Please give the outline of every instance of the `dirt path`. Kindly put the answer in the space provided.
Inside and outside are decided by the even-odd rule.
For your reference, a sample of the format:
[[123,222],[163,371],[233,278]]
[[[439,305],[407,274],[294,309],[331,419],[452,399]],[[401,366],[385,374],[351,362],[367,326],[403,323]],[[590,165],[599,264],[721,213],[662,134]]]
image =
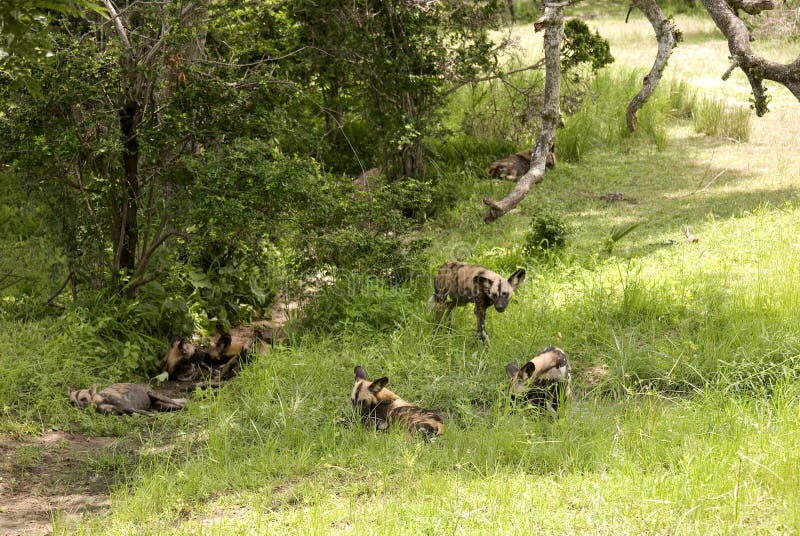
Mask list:
[[0,434],[0,534],[10,536],[47,534],[51,532],[53,521],[58,519],[60,523],[68,523],[86,512],[96,513],[105,509],[110,505],[109,492],[121,463],[126,464],[130,458],[129,453],[121,448],[117,439],[104,437],[86,437],[60,432],[50,432],[40,437],[27,437],[19,440]]

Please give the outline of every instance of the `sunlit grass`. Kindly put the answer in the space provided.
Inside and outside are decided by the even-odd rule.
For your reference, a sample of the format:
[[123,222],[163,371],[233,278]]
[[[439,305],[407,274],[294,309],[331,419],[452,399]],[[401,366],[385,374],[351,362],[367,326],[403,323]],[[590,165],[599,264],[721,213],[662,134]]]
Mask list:
[[[800,453],[800,377],[800,259],[796,105],[779,92],[774,112],[748,123],[741,106],[725,113],[730,94],[746,104],[740,80],[719,81],[726,67],[725,45],[713,39],[713,23],[683,15],[676,18],[687,39],[677,50],[661,88],[640,114],[641,135],[632,140],[624,130],[624,108],[655,50],[652,29],[640,18],[592,20],[611,41],[620,65],[599,76],[585,110],[569,120],[559,136],[560,162],[517,210],[493,225],[482,224],[484,194],[500,198],[513,185],[481,178],[490,160],[516,149],[508,140],[491,139],[503,129],[482,131],[481,139],[458,135],[432,144],[439,191],[436,217],[422,231],[433,238],[429,270],[452,258],[482,263],[504,274],[524,265],[529,275],[505,313],[488,312],[489,348],[474,341],[475,317],[470,307],[457,309],[453,329],[435,331],[425,304],[431,278],[376,291],[374,281],[349,286],[342,325],[259,357],[223,390],[195,394],[186,413],[116,419],[71,409],[62,390],[66,383],[98,379],[98,363],[84,360],[85,347],[60,335],[57,322],[2,322],[5,332],[19,335],[0,340],[2,429],[17,434],[52,425],[86,433],[127,436],[143,443],[135,469],[110,453],[91,462],[120,471],[124,483],[115,489],[111,511],[71,524],[56,516],[55,534],[179,534],[480,533],[637,534],[797,533],[800,529]],[[372,376],[386,375],[399,396],[445,414],[445,435],[428,444],[396,431],[377,435],[356,425],[348,398],[355,364],[363,365]],[[551,343],[565,348],[572,362],[575,396],[556,420],[510,407],[504,393],[506,363],[523,361]],[[533,215],[547,208],[573,229],[562,252],[542,259],[526,257],[522,246]],[[379,333],[360,322],[378,294],[397,318]],[[640,224],[607,250],[605,240],[616,226]],[[514,29],[532,46],[541,39],[526,27]],[[610,203],[599,196],[619,192],[627,199]],[[467,95],[457,95],[454,107],[465,111]],[[684,226],[701,240],[692,244],[684,238]],[[458,113],[451,114],[449,127],[458,133]],[[704,127],[692,124],[712,107]]]

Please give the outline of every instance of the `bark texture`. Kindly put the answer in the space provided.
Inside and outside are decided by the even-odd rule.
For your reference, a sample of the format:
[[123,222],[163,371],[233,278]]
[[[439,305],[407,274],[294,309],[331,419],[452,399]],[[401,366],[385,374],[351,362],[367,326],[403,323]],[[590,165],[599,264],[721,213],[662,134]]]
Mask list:
[[653,27],[658,41],[658,51],[653,65],[648,75],[644,78],[642,88],[629,104],[626,113],[627,128],[631,132],[636,131],[637,121],[637,113],[649,99],[655,90],[671,55],[678,42],[678,33],[673,23],[665,17],[655,0],[633,0],[632,5],[643,12]]
[[506,197],[498,202],[486,196],[483,202],[490,207],[483,220],[487,223],[493,222],[517,206],[526,196],[532,186],[543,181],[548,153],[554,142],[556,128],[561,125],[560,98],[561,70],[561,51],[564,24],[563,9],[567,3],[545,4],[544,16],[534,24],[536,31],[545,30],[544,37],[545,65],[546,70],[545,83],[545,93],[541,129],[532,153],[530,169],[517,182],[514,188]]
[[[728,3],[724,0],[702,0],[703,5],[727,40],[734,68],[741,68],[749,80],[754,96],[754,107],[758,116],[763,116],[767,111],[768,100],[763,80],[772,80],[785,86],[800,101],[800,57],[787,64],[769,61],[753,52],[750,46],[751,36],[747,27],[734,11],[740,9],[752,14],[774,7],[773,0],[734,0]],[[727,79],[732,69],[729,69],[722,78]]]

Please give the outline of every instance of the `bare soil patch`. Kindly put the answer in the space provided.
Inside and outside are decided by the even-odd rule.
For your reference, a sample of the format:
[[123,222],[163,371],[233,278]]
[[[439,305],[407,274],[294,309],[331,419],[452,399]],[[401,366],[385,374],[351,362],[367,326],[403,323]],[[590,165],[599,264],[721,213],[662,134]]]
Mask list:
[[40,437],[14,438],[0,434],[0,534],[11,536],[50,534],[54,519],[67,523],[80,517],[85,512],[94,513],[107,509],[110,503],[109,491],[115,480],[120,463],[128,463],[131,454],[121,446],[118,439],[106,437],[86,437],[53,430]]

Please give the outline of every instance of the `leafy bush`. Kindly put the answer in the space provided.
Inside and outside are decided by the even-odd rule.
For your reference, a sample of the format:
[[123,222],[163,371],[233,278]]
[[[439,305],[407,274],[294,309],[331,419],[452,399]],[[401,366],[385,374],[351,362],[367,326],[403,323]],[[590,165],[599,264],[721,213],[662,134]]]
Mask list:
[[404,324],[407,318],[407,312],[412,306],[412,294],[409,287],[391,286],[381,279],[350,272],[342,274],[330,285],[323,287],[306,308],[304,323],[310,329],[320,332],[364,332],[375,333],[394,329]]
[[523,248],[526,255],[533,257],[538,255],[547,250],[554,250],[562,248],[566,245],[567,237],[571,231],[569,225],[557,214],[550,212],[539,212],[533,218],[531,224],[531,229],[526,233]]

